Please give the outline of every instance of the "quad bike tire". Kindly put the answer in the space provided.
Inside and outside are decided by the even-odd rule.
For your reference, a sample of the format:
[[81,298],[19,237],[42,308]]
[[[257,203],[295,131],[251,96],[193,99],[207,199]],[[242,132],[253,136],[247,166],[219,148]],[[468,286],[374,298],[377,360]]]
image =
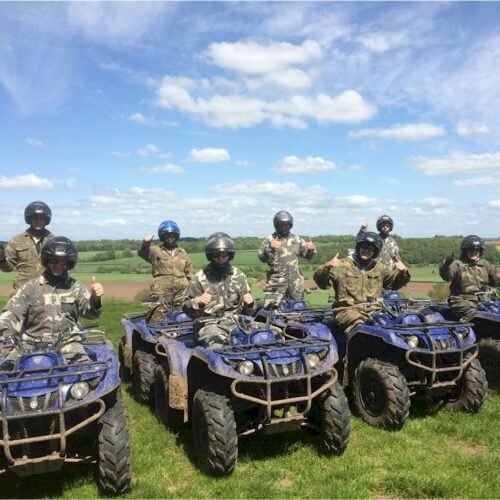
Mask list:
[[484,338],[479,343],[479,360],[485,372],[489,388],[496,390],[500,390],[500,340],[489,338]]
[[152,389],[154,384],[154,374],[156,365],[155,360],[153,355],[140,351],[136,351],[134,355],[133,384],[133,391],[136,401],[143,404],[150,405],[153,403],[153,393]]
[[119,371],[120,377],[122,382],[131,382],[131,374],[129,369],[125,363],[125,345],[123,339],[121,339],[118,348],[118,357],[120,365],[120,369]]
[[163,362],[162,364],[157,365],[155,370],[154,391],[155,413],[159,421],[163,423],[166,427],[175,432],[179,430],[183,423],[183,412],[177,409],[171,408],[169,404],[169,370],[167,362]]
[[229,399],[225,396],[199,389],[195,394],[193,402],[192,423],[193,439],[199,466],[204,472],[213,476],[224,476],[232,473],[236,465],[238,452],[238,439],[235,418]]
[[485,372],[478,359],[473,359],[463,374],[462,378],[455,389],[449,395],[446,405],[447,408],[453,411],[471,413],[477,413],[482,407],[486,399],[488,386]]
[[126,411],[122,400],[118,399],[113,407],[108,408],[102,416],[99,422],[98,447],[97,473],[99,486],[103,493],[114,496],[122,494],[129,490],[131,485],[131,471],[130,444]]
[[406,380],[397,366],[377,359],[369,358],[360,363],[355,372],[353,384],[353,394],[355,406],[362,419],[370,425],[388,430],[397,430],[401,429],[409,415],[410,405],[410,394]]
[[351,428],[349,404],[342,388],[339,383],[335,383],[331,388],[314,401],[308,419],[310,425],[317,431],[317,441],[319,452],[325,455],[341,455],[347,447],[349,441]]

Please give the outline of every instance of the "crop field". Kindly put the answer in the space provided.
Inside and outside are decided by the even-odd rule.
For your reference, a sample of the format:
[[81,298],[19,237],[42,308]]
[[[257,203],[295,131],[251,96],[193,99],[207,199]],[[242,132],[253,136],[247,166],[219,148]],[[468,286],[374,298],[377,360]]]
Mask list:
[[[341,457],[327,457],[319,455],[307,433],[280,434],[267,436],[257,435],[240,438],[238,463],[234,474],[226,478],[217,479],[206,476],[196,466],[189,426],[185,426],[178,435],[172,434],[159,423],[152,412],[132,399],[130,384],[124,384],[122,392],[128,411],[132,447],[133,489],[126,497],[133,498],[417,498],[498,498],[500,494],[500,427],[497,422],[500,411],[500,395],[491,394],[481,412],[477,415],[455,414],[443,409],[436,411],[421,402],[412,405],[411,415],[401,432],[388,432],[372,428],[353,415],[350,445]],[[0,497],[20,498],[95,498],[101,496],[95,484],[91,466],[68,466],[62,472],[21,479],[11,475],[0,475]],[[122,333],[120,319],[125,312],[136,311],[140,306],[124,302],[105,300],[100,326],[116,345]]]

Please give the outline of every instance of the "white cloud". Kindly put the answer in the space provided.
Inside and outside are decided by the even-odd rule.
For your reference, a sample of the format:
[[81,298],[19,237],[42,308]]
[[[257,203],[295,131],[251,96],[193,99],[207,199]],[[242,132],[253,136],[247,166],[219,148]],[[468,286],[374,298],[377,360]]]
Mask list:
[[468,187],[486,185],[494,185],[500,183],[500,180],[493,177],[475,177],[473,178],[461,179],[453,181],[453,185],[461,187]]
[[309,197],[314,198],[324,198],[327,194],[327,190],[321,186],[314,186],[308,187],[300,186],[292,182],[281,183],[269,182],[261,182],[252,180],[236,183],[224,183],[217,185],[211,187],[213,191],[230,195],[246,194],[259,196],[284,197],[294,199],[298,202],[302,199]]
[[44,147],[45,145],[43,141],[30,137],[26,137],[25,139],[25,143],[31,146],[36,147]]
[[224,42],[211,44],[206,52],[207,59],[213,64],[222,68],[248,74],[258,74],[273,73],[280,70],[287,69],[289,65],[311,63],[321,58],[322,50],[319,44],[312,40],[306,40],[299,46],[288,43],[277,43],[259,44],[255,42],[242,42],[232,43]]
[[389,128],[381,128],[363,129],[355,131],[351,131],[348,135],[349,138],[362,138],[366,137],[402,140],[424,140],[445,135],[445,131],[442,127],[424,123],[417,123],[415,124],[397,124]]
[[47,179],[41,178],[34,174],[28,174],[24,175],[11,177],[0,176],[0,189],[28,189],[32,188],[41,189],[54,189],[55,183]]
[[492,207],[496,209],[500,209],[500,200],[492,200],[488,202],[488,206]]
[[364,195],[351,195],[344,197],[337,197],[335,200],[335,204],[339,206],[356,207],[366,207],[376,202],[375,198],[368,197]]
[[313,82],[310,75],[301,70],[292,68],[280,71],[269,73],[259,78],[246,79],[245,83],[249,90],[254,91],[267,86],[272,86],[279,87],[291,90],[304,89],[311,87]]
[[184,169],[174,164],[166,164],[149,167],[144,166],[139,169],[142,171],[151,174],[173,174],[178,175],[184,173]]
[[320,157],[311,157],[301,158],[294,156],[287,156],[282,159],[278,168],[274,169],[278,172],[283,173],[289,173],[296,174],[314,172],[331,171],[337,168],[333,162],[326,160]]
[[230,160],[230,155],[228,151],[224,149],[220,148],[204,148],[200,149],[191,149],[189,157],[189,160],[196,163],[217,163],[224,162]]
[[435,208],[439,208],[447,206],[450,204],[449,200],[444,198],[434,197],[430,197],[423,199],[422,202],[425,206],[427,206]]
[[478,135],[488,135],[492,133],[492,131],[487,125],[480,123],[466,123],[462,122],[457,124],[456,129],[456,133],[461,136]]
[[365,48],[371,52],[382,53],[407,43],[407,38],[405,33],[372,32],[364,35],[358,38],[359,43]]
[[439,175],[481,172],[493,171],[497,173],[500,169],[500,152],[495,153],[487,153],[478,155],[452,154],[448,156],[435,158],[419,157],[412,159],[413,167],[417,170],[422,172],[426,175]]
[[162,159],[170,158],[171,154],[167,152],[162,152],[156,145],[152,144],[146,144],[143,148],[137,149],[136,154],[141,157],[152,157]]
[[128,119],[129,120],[136,123],[141,124],[147,125],[151,123],[151,120],[140,113],[134,113],[129,116]]

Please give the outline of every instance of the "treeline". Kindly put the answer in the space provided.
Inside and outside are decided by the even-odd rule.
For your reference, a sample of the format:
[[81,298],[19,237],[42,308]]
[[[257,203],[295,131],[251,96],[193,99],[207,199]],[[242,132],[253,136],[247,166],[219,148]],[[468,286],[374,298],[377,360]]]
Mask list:
[[[419,265],[438,264],[447,256],[452,255],[459,256],[459,250],[462,236],[454,236],[450,237],[438,236],[431,238],[402,238],[395,236],[398,243],[403,261],[410,265]],[[129,257],[136,255],[142,241],[126,239],[122,240],[87,240],[75,242],[79,251],[89,251],[98,252],[92,257],[85,260],[98,261],[113,260],[117,258]],[[318,255],[313,259],[312,264],[319,264],[332,257],[338,252],[340,256],[345,256],[349,250],[355,247],[355,237],[351,235],[323,235],[312,238],[318,249]],[[180,245],[189,253],[204,252],[206,238],[180,238]],[[250,237],[239,237],[234,239],[237,250],[258,250],[263,238]],[[500,264],[500,240],[486,241],[485,258],[494,263]],[[157,240],[152,244],[159,244]]]

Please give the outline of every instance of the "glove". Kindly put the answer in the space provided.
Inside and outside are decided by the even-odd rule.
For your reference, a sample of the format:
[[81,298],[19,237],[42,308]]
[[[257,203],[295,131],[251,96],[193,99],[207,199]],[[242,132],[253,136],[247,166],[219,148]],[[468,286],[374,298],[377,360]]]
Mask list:
[[443,264],[445,267],[449,267],[454,260],[454,255],[453,253],[445,259],[443,263]]
[[6,257],[5,252],[5,248],[6,242],[0,241],[0,262],[6,261],[5,260]]

